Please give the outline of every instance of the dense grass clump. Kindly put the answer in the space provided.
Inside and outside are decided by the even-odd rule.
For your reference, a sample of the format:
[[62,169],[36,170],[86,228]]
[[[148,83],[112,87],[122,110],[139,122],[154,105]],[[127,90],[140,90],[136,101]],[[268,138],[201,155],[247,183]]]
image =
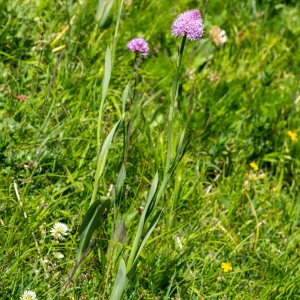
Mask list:
[[[300,177],[299,117],[300,93],[299,73],[300,67],[300,7],[298,1],[176,1],[160,0],[22,1],[13,0],[0,2],[0,258],[0,299],[282,299],[300,299],[300,199],[299,195]],[[198,25],[192,31],[193,42],[182,32],[182,22],[176,29],[177,38],[172,35],[171,26],[178,15],[188,10],[200,10],[203,21],[204,34],[197,32]],[[126,45],[134,38],[142,38],[149,46],[134,44],[127,49]],[[197,13],[189,19],[199,21]]]

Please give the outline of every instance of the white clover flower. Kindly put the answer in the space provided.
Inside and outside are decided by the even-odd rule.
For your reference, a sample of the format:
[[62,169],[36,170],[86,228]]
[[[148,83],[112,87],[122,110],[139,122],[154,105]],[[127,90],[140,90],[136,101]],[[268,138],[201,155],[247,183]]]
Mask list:
[[175,241],[180,250],[184,247],[183,246],[181,242],[181,237],[179,236],[178,235],[175,239]]
[[50,230],[51,234],[55,239],[62,240],[64,239],[64,236],[67,236],[69,228],[68,227],[68,226],[63,223],[59,222],[57,222],[52,226],[54,227]]
[[36,293],[32,291],[28,290],[26,290],[21,297],[21,300],[37,300]]
[[213,26],[210,32],[210,37],[214,44],[218,47],[223,45],[227,40],[226,32],[219,27],[217,26]]

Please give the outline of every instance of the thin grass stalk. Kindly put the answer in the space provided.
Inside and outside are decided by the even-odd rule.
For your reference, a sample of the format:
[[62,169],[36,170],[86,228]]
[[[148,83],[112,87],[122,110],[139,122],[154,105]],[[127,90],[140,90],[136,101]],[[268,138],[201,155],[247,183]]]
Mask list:
[[170,98],[170,104],[168,120],[167,137],[167,156],[166,161],[165,174],[167,173],[170,167],[171,158],[172,154],[172,146],[173,128],[173,124],[175,111],[175,107],[178,96],[178,92],[179,80],[181,63],[183,55],[186,38],[186,36],[183,36],[181,43],[181,44],[178,55],[176,66],[176,71],[175,78],[172,85],[171,89]]
[[109,82],[110,82],[111,70],[112,72],[114,58],[116,49],[117,42],[117,38],[118,34],[120,21],[122,9],[124,0],[122,0],[118,2],[118,12],[117,21],[114,34],[112,50],[111,49],[111,52],[109,47],[108,46],[106,52],[105,65],[104,76],[102,86],[102,96],[101,101],[98,118],[97,139],[97,155],[99,155],[101,142],[100,143],[101,137],[100,139],[101,131],[101,125],[103,112],[103,108],[105,100],[107,95]]
[[167,204],[169,207],[167,222],[168,225],[170,229],[174,227],[176,222],[176,220],[175,215],[176,205],[180,192],[181,183],[182,179],[181,171],[180,169],[178,173],[175,177],[175,185],[173,194],[170,200]]
[[102,96],[99,110],[97,126],[97,157],[100,152],[101,144],[101,127],[103,111],[104,103],[107,96],[111,73],[112,66],[111,59],[111,53],[109,47],[107,47],[105,59],[105,64],[104,75],[102,85]]
[[[39,55],[38,63],[36,69],[37,69],[35,81],[32,87],[31,92],[30,98],[28,100],[34,99],[37,88],[40,76],[40,74],[39,70],[41,65],[43,52],[44,50],[44,40],[45,28],[43,27],[42,26],[41,31],[39,42],[38,44],[41,49]],[[24,116],[22,122],[24,124],[26,124],[27,116],[27,111],[29,104],[32,101],[26,101],[26,102],[24,110]]]
[[[64,55],[64,50],[59,57],[56,64],[55,68],[51,77],[50,83],[49,83],[47,91],[41,113],[42,117],[44,117],[45,107],[46,109],[46,104],[48,103],[48,99],[52,89],[56,76],[57,76],[58,68],[61,62]],[[53,106],[54,106],[55,98],[53,98],[50,108],[46,117],[42,125],[39,126],[39,128],[36,138],[44,129],[44,128],[46,125],[51,114]]]
[[63,50],[57,61],[56,65],[51,78],[50,82],[48,86],[47,92],[44,103],[42,109],[42,116],[44,113],[45,107],[49,96],[52,89],[52,87],[56,77],[59,65],[64,55],[64,53],[65,51]]
[[113,66],[115,54],[117,42],[117,39],[119,28],[121,16],[124,0],[120,0],[122,1],[118,1],[118,12],[116,25],[115,30],[113,42],[112,53],[112,66]]
[[259,224],[258,217],[256,211],[256,210],[250,197],[246,190],[244,190],[244,194],[245,193],[248,200],[250,204],[251,208],[252,211],[255,218],[256,224],[256,230],[255,237],[254,250],[256,250],[257,242],[258,244],[259,234]]

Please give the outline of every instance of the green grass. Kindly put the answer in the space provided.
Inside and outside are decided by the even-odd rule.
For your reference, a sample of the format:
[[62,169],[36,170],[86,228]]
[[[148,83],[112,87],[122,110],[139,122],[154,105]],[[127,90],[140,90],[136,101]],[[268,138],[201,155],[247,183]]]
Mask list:
[[[205,35],[200,42],[186,41],[179,79],[178,103],[173,124],[172,157],[178,156],[170,171],[166,170],[167,148],[167,117],[170,104],[170,89],[175,76],[177,52],[181,39],[173,38],[169,27],[180,12],[195,8],[204,11],[205,1],[134,0],[119,11],[120,1],[115,1],[106,18],[95,19],[98,1],[12,1],[0,1],[0,259],[0,299],[19,299],[26,289],[35,291],[38,299],[109,299],[114,287],[126,286],[122,299],[299,299],[300,281],[300,139],[293,141],[287,132],[300,133],[300,85],[299,81],[300,59],[300,7],[298,1],[210,1],[205,19]],[[134,101],[134,55],[126,49],[126,42],[137,36],[145,38],[150,45],[150,55],[140,63]],[[97,229],[79,252],[80,225],[93,219],[88,211],[92,201],[96,204],[90,210],[100,209],[93,226]],[[218,25],[227,32],[228,41],[217,49],[208,36],[212,25]],[[64,222],[70,229],[64,241],[56,241],[49,232],[55,222]],[[153,229],[138,257],[137,248],[149,228]],[[103,74],[108,71],[107,46],[112,54],[111,78]],[[105,143],[114,125],[121,120],[110,145]],[[127,285],[122,276],[116,281],[119,266],[126,269]],[[221,268],[222,262],[231,262],[232,270],[226,273]],[[109,84],[107,98],[103,92],[103,76]],[[128,96],[121,97],[128,83],[130,87]],[[256,172],[249,166],[254,161],[260,169]],[[185,128],[185,135],[180,149],[180,137]],[[63,253],[64,258],[55,258],[55,252]],[[89,246],[81,259],[75,256],[83,252]],[[96,166],[103,163],[103,174]],[[103,100],[103,114],[98,115]],[[69,29],[59,36],[71,21]],[[20,94],[28,98],[20,102]],[[155,173],[159,176],[155,189]],[[74,272],[76,260],[81,262]]]

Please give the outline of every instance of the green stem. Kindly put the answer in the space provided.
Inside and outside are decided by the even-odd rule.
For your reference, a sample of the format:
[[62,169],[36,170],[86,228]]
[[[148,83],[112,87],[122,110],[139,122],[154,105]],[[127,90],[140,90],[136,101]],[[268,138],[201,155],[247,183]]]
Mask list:
[[113,66],[115,54],[117,42],[117,40],[119,28],[121,16],[123,5],[124,0],[120,0],[122,1],[118,1],[118,12],[116,25],[115,30],[113,41],[112,54],[112,64]]
[[[120,0],[118,3],[118,11],[116,25],[113,40],[113,44],[112,48],[110,52],[110,70],[112,70],[114,61],[115,54],[117,43],[117,39],[119,30],[121,15],[124,0]],[[102,96],[98,117],[97,139],[97,154],[99,154],[101,149],[101,127],[103,111],[104,102],[106,97],[106,93],[104,98],[102,94]]]
[[166,161],[165,174],[167,173],[170,167],[172,150],[172,145],[173,127],[173,123],[175,111],[176,102],[178,97],[178,90],[179,82],[180,68],[184,50],[184,48],[186,40],[186,36],[183,36],[181,44],[178,55],[176,66],[176,71],[175,78],[172,85],[171,89],[170,98],[170,104],[168,120],[167,139],[167,156]]

